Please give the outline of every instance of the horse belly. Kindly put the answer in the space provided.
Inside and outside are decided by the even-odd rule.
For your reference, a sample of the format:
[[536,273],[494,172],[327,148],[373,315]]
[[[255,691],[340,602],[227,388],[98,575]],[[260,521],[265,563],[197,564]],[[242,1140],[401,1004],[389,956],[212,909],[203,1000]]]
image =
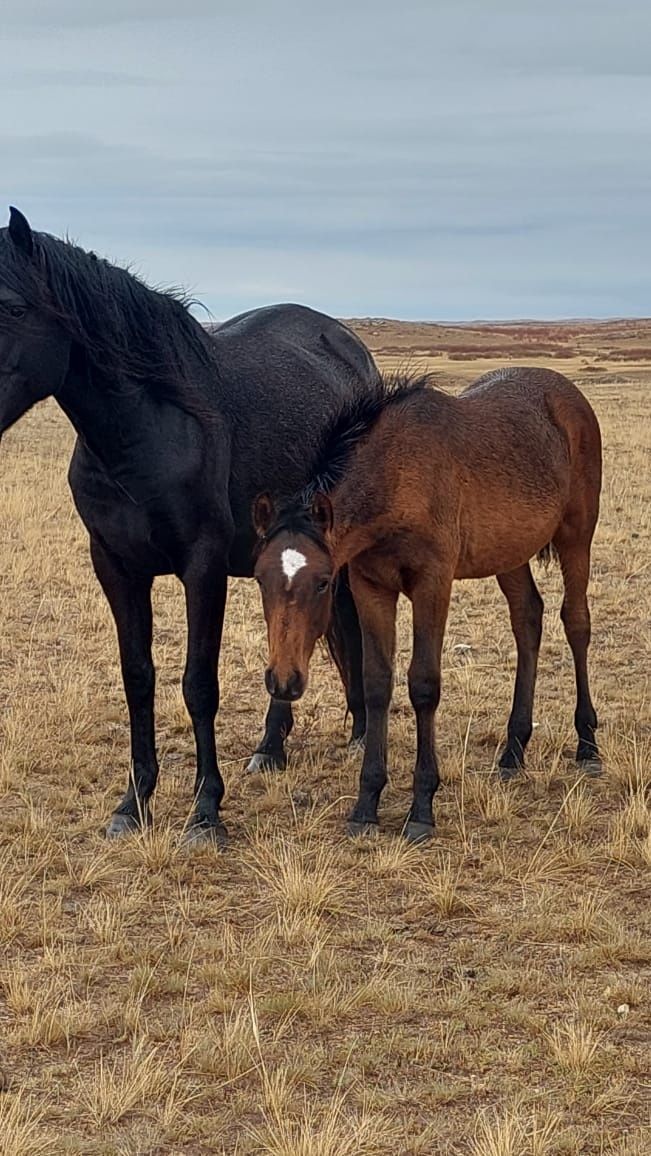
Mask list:
[[496,515],[495,510],[483,517],[475,515],[469,524],[462,525],[460,550],[455,578],[484,578],[511,571],[525,564],[550,542],[558,526],[559,512],[556,507],[544,510],[522,507],[518,509],[511,509],[508,517]]

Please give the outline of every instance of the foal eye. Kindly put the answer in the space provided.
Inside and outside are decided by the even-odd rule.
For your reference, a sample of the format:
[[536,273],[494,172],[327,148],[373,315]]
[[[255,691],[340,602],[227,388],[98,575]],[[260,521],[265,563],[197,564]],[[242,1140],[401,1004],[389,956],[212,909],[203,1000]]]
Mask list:
[[323,594],[329,589],[330,583],[328,579],[324,579],[317,584],[316,591],[318,595]]

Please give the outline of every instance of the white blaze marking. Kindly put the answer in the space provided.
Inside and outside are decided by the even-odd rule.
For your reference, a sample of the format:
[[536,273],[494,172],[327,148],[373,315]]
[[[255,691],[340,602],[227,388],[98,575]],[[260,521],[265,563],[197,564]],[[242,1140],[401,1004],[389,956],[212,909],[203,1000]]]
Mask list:
[[307,558],[301,553],[291,548],[287,548],[282,552],[281,559],[283,572],[288,581],[288,585],[290,585],[297,572],[302,568],[307,565]]

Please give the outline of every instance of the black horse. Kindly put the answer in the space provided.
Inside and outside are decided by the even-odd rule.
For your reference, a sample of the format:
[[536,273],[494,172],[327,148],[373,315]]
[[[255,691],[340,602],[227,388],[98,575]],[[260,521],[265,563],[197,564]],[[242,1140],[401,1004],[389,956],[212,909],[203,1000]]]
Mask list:
[[[349,397],[378,387],[378,372],[367,349],[347,328],[331,318],[298,305],[277,305],[241,314],[207,334],[178,294],[154,291],[130,273],[66,241],[32,231],[24,215],[11,208],[8,228],[0,230],[0,434],[45,396],[54,396],[78,434],[68,475],[75,503],[89,533],[92,563],[115,616],[130,724],[132,764],[128,788],[106,831],[113,837],[150,822],[149,802],[159,774],[155,744],[151,590],[154,576],[173,573],[184,583],[188,637],[183,689],[196,740],[197,772],[190,838],[225,838],[220,809],[224,788],[217,761],[214,728],[219,696],[217,672],[228,576],[251,576],[255,536],[250,515],[254,496],[266,488],[290,495],[306,483],[324,429]],[[332,626],[334,647],[353,719],[353,738],[362,736],[365,725],[359,625],[347,582],[339,586]],[[293,725],[290,703],[270,703],[265,732],[249,769],[285,766],[284,740]]]

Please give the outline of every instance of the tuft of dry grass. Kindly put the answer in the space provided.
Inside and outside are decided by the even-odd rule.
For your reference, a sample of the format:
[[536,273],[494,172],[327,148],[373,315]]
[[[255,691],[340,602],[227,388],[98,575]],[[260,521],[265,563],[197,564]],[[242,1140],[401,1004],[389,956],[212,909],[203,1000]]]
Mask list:
[[24,1095],[20,1092],[14,1093],[9,1092],[0,1096],[0,1156],[38,1156],[42,1153],[51,1153],[52,1138],[41,1126],[45,1111],[43,1107],[38,1108]]

